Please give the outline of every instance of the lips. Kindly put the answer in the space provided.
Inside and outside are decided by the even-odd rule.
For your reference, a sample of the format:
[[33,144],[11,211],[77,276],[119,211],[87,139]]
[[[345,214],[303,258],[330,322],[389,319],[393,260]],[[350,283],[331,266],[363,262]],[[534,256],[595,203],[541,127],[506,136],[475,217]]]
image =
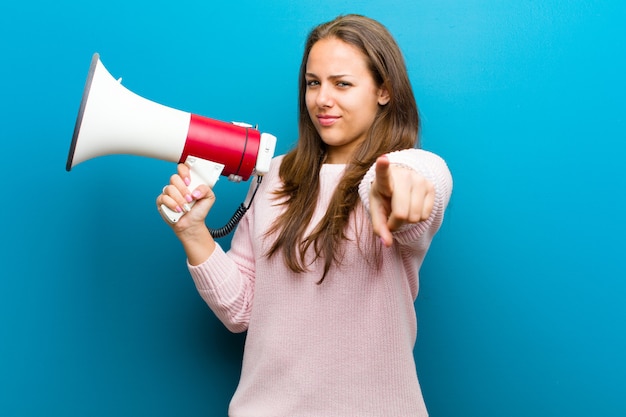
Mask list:
[[316,116],[320,125],[324,127],[332,126],[340,117],[339,116],[325,115],[318,115]]

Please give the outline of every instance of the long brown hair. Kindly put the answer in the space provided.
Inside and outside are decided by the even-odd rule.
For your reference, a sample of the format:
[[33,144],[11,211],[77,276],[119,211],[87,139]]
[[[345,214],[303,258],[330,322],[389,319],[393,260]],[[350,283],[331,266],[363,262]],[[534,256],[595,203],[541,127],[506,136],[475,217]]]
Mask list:
[[[324,258],[324,271],[320,281],[324,279],[333,262],[340,264],[343,256],[342,243],[350,216],[359,201],[358,186],[366,172],[379,156],[389,152],[419,146],[418,135],[419,121],[417,107],[402,54],[395,40],[385,27],[375,20],[359,15],[345,15],[320,25],[311,31],[306,41],[299,76],[299,140],[295,148],[284,156],[279,172],[284,185],[276,192],[277,198],[287,207],[282,215],[277,218],[269,230],[267,236],[277,233],[276,239],[267,253],[270,257],[282,251],[285,263],[293,271],[298,273],[307,271],[305,255],[312,245],[315,259]],[[333,195],[326,213],[309,236],[305,234],[314,213],[319,192],[319,173],[325,157],[326,146],[318,134],[308,113],[305,100],[306,88],[305,74],[309,54],[314,44],[321,39],[336,38],[362,51],[375,82],[389,93],[390,99],[386,105],[380,106],[378,112],[365,140],[352,157]]]

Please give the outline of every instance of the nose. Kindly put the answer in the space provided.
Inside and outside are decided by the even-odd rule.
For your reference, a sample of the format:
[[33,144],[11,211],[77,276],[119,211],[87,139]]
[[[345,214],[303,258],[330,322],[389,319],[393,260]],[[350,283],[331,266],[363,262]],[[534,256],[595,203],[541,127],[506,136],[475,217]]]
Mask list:
[[330,107],[333,105],[333,101],[332,94],[327,84],[321,84],[318,89],[316,99],[316,104],[320,107]]

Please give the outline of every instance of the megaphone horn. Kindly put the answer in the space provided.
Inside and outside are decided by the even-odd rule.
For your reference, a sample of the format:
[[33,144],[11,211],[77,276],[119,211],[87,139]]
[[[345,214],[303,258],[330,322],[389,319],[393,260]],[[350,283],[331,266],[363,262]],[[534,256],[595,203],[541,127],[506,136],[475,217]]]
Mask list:
[[[262,133],[246,123],[225,122],[171,108],[144,98],[127,89],[107,71],[96,52],[92,59],[81,102],[66,165],[67,171],[84,161],[100,156],[116,154],[124,154],[144,156],[178,163],[183,162],[190,166],[192,183],[188,186],[192,189],[203,183],[212,187],[221,174],[234,181],[248,180],[252,174],[261,176],[269,171],[269,166],[275,150],[276,139],[272,134]],[[175,223],[182,215],[162,207],[168,220]]]

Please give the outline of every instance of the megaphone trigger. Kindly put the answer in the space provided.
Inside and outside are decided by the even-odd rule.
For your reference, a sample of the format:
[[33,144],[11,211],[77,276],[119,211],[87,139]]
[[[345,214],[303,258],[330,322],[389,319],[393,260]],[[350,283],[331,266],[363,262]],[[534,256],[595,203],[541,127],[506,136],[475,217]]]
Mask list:
[[[218,180],[224,168],[225,165],[193,156],[188,156],[185,163],[190,169],[190,183],[188,187],[191,192],[200,185],[207,185],[212,188]],[[193,201],[186,206],[185,211],[181,213],[173,211],[164,205],[161,205],[161,211],[167,220],[172,224],[178,222],[183,215],[190,210],[193,205]]]

